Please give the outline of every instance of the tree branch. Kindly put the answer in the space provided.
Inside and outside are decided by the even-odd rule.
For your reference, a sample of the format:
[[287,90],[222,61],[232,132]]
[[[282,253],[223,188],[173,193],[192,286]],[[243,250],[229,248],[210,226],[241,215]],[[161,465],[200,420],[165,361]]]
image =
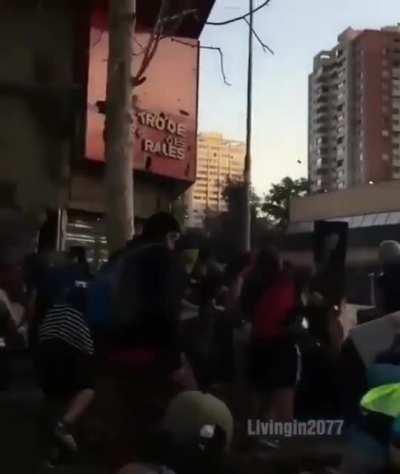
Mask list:
[[[210,46],[206,46],[200,45],[199,48],[202,49],[216,51],[219,53],[220,60],[221,74],[225,85],[229,86],[233,85],[229,82],[228,83],[227,77],[225,72],[224,61],[224,57],[222,49],[219,47]],[[171,37],[171,41],[180,44],[193,48],[196,48],[197,46],[185,41],[176,39]]]
[[208,46],[200,46],[200,49],[203,49],[217,51],[219,54],[220,60],[221,74],[224,82],[227,86],[231,86],[232,84],[227,81],[227,78],[225,73],[224,62],[224,57],[222,49],[220,47]]
[[167,13],[169,6],[169,0],[162,0],[158,15],[152,34],[151,34],[147,43],[142,52],[138,53],[138,55],[143,54],[143,59],[138,71],[132,79],[132,83],[133,87],[138,86],[143,83],[146,79],[144,75],[156,53],[160,42],[165,37],[163,36],[167,24],[176,22],[174,30],[168,32],[171,36],[175,30],[179,27],[185,17],[198,14],[196,9],[188,9],[176,14],[167,17]]
[[219,22],[206,22],[206,25],[215,26],[222,26],[246,19],[251,15],[254,14],[259,11],[265,7],[269,4],[271,0],[266,0],[266,1],[257,7],[245,14],[231,19]]
[[[257,32],[254,28],[252,28],[252,32],[255,37],[261,46],[263,48],[264,52],[268,52],[273,55],[275,54],[273,50],[266,44],[263,41]],[[243,21],[245,21],[249,27],[251,27],[250,22],[246,19],[248,18],[244,18]]]

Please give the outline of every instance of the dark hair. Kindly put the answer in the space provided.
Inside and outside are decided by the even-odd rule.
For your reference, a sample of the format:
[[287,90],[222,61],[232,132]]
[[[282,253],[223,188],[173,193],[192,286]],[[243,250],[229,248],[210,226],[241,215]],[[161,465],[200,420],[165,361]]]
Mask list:
[[76,258],[78,263],[86,263],[87,261],[86,248],[82,246],[72,246],[69,251],[69,255],[71,259],[75,259]]
[[143,238],[148,241],[153,241],[155,242],[163,240],[169,232],[180,232],[180,228],[179,224],[175,218],[169,213],[162,212],[152,215],[145,223],[143,229]]
[[252,270],[245,282],[243,287],[241,300],[242,308],[246,315],[252,316],[254,311],[254,306],[258,303],[265,291],[275,283],[281,273],[281,266],[278,251],[272,247],[267,247],[259,252]]

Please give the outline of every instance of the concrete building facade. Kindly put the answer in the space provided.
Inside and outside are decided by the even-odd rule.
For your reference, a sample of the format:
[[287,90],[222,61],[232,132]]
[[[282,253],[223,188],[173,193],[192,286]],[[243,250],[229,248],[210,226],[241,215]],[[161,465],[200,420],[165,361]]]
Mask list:
[[332,50],[320,52],[314,59],[314,67],[309,79],[309,174],[312,192],[323,192],[344,189],[359,185],[384,181],[400,178],[400,25],[376,30],[365,30],[357,31],[350,28],[339,36],[338,43]]
[[[14,240],[3,234],[14,213],[22,214],[22,221],[31,221],[39,249],[62,249],[72,245],[85,245],[90,251],[96,244],[97,235],[104,244],[104,217],[106,209],[106,198],[103,185],[104,171],[103,141],[104,117],[97,102],[105,99],[104,83],[107,60],[107,0],[44,0],[39,4],[34,0],[15,0],[0,4],[0,41],[3,46],[0,72],[0,242]],[[184,19],[174,31],[174,36],[164,39],[147,71],[145,83],[136,89],[132,102],[136,115],[145,123],[134,124],[136,147],[132,171],[135,177],[135,219],[142,221],[155,212],[170,210],[172,203],[190,187],[196,176],[198,39],[215,0],[196,0],[193,5],[199,15]],[[137,5],[137,31],[144,35],[152,29],[161,4],[161,0],[148,0]],[[171,7],[171,16],[180,11],[181,3],[175,2]],[[139,64],[133,60],[134,72]],[[180,37],[185,44],[178,43]],[[136,50],[141,47],[135,43]]]
[[243,142],[225,139],[221,133],[203,133],[198,135],[197,154],[197,175],[196,182],[188,194],[188,211],[189,216],[188,223],[188,227],[202,227],[207,212],[215,214],[221,213],[227,211],[227,204],[223,194],[226,187],[229,182],[238,182],[243,181],[245,153],[245,145]]

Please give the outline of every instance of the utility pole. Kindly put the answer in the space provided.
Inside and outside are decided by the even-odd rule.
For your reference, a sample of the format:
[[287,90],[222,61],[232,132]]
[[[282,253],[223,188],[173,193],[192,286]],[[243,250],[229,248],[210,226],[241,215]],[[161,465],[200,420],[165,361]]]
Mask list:
[[252,103],[253,81],[253,21],[254,17],[253,10],[253,0],[249,0],[250,13],[249,24],[249,39],[248,62],[248,73],[247,96],[247,114],[246,137],[246,152],[245,159],[244,182],[244,188],[243,233],[243,248],[246,252],[251,250],[251,205],[250,201],[251,191],[251,167],[252,159],[251,155],[252,139]]
[[132,79],[133,37],[135,28],[136,10],[136,0],[110,0],[109,5],[109,48],[106,111],[105,142],[106,174],[107,236],[110,253],[123,247],[132,236],[134,231],[134,203],[133,180],[133,142],[132,125],[133,121],[132,110]]

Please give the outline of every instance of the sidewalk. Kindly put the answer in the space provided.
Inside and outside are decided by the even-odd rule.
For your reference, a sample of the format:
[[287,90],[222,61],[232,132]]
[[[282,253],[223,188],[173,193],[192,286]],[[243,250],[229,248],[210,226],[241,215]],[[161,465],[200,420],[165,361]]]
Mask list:
[[[105,470],[88,465],[77,465],[49,470],[43,468],[44,453],[39,434],[39,419],[41,411],[41,393],[35,386],[29,361],[18,362],[16,382],[11,390],[6,392],[0,392],[0,446],[1,472],[7,474],[44,474],[50,472],[56,474],[106,474]],[[334,460],[339,457],[342,446],[339,440],[312,441],[308,440],[301,441],[297,440],[276,451],[259,448],[244,452],[232,452],[232,464],[238,468],[237,472],[245,474],[278,474],[282,473],[299,474],[298,466],[307,467],[315,467],[319,465],[335,465]]]

